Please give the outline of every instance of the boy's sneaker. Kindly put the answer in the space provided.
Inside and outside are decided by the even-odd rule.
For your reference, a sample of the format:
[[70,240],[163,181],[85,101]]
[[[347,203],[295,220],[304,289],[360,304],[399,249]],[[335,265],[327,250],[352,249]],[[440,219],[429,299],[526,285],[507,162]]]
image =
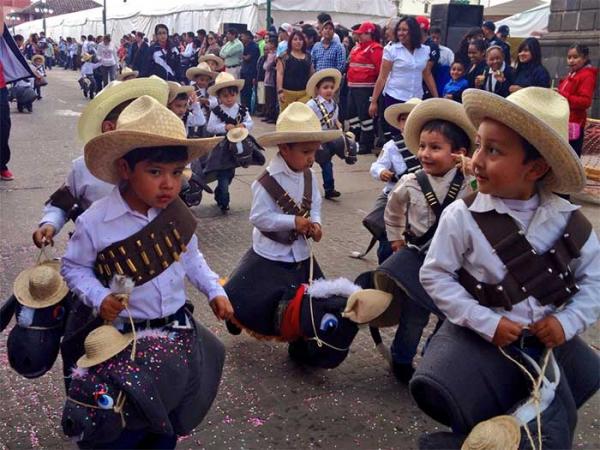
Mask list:
[[332,190],[326,190],[325,193],[325,198],[328,199],[337,198],[341,196],[341,193],[338,191],[334,189],[330,189]]
[[237,335],[241,334],[242,330],[232,322],[228,320],[225,321],[225,322],[228,332],[233,335]]
[[415,370],[411,364],[403,364],[392,362],[392,371],[397,380],[404,384],[408,385],[409,382],[414,374]]
[[0,171],[0,179],[4,181],[9,181],[14,180],[14,177],[12,173],[9,169],[5,169]]

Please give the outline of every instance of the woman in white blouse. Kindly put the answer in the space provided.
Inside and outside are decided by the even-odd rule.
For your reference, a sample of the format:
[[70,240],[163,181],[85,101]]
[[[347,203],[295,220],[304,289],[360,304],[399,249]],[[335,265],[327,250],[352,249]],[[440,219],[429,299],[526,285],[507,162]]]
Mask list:
[[394,36],[395,40],[385,45],[382,63],[379,75],[375,85],[369,108],[370,117],[376,117],[378,110],[378,98],[383,92],[385,108],[393,104],[402,103],[411,98],[423,98],[423,81],[435,84],[431,71],[432,65],[429,61],[430,47],[422,44],[421,30],[415,19],[411,17],[405,17],[400,20],[396,26]]

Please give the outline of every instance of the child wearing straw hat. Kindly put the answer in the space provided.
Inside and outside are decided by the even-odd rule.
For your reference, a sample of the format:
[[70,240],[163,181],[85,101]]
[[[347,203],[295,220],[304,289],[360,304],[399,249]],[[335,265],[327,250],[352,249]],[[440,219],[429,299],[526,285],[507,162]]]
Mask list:
[[[239,103],[239,93],[244,84],[244,80],[236,79],[231,73],[221,72],[216,78],[214,84],[207,89],[208,94],[217,97],[219,104],[211,110],[206,130],[209,135],[224,136],[234,128],[244,128],[251,132],[253,124],[248,108]],[[214,193],[217,204],[224,213],[229,210],[230,197],[229,187],[235,175],[235,168],[228,167],[224,168],[216,166],[208,168],[216,174],[217,186]],[[214,154],[210,156],[216,161],[221,159]]]
[[42,99],[41,91],[41,87],[47,84],[46,78],[45,63],[45,59],[43,55],[35,54],[31,59],[33,70],[35,76],[34,83],[34,89],[37,95],[37,101]]
[[[322,239],[321,218],[321,196],[311,168],[315,160],[315,154],[321,143],[330,141],[341,136],[341,130],[322,130],[318,119],[308,106],[299,102],[293,102],[280,114],[275,131],[258,137],[258,143],[263,146],[277,145],[278,151],[261,176],[252,185],[253,200],[249,219],[253,225],[252,246],[241,260],[225,286],[228,295],[235,299],[234,303],[249,306],[247,311],[236,311],[236,317],[243,317],[251,312],[253,302],[266,297],[275,304],[281,299],[281,294],[292,285],[298,286],[309,281],[311,254],[308,238],[318,242]],[[315,262],[315,279],[323,277],[319,267]]]
[[167,107],[179,117],[185,123],[188,137],[192,137],[194,130],[201,129],[206,125],[206,119],[201,109],[200,104],[196,101],[196,97],[193,86],[180,85],[180,83],[172,81],[168,81],[169,87],[169,97]]
[[94,55],[87,53],[83,53],[81,57],[82,65],[80,71],[81,76],[78,81],[85,97],[88,98],[88,94],[91,101],[94,98],[97,88],[94,75],[94,70],[99,68],[103,63],[96,61]]
[[[529,394],[530,384],[512,359],[522,362],[525,354],[542,366],[543,355],[552,349],[562,376],[556,392],[562,402],[558,404],[558,413],[576,419],[576,411],[597,391],[600,384],[600,357],[577,336],[598,320],[600,309],[597,292],[600,288],[600,245],[591,225],[575,205],[555,194],[578,192],[585,186],[585,175],[579,159],[568,143],[569,106],[566,100],[548,88],[527,87],[504,98],[482,90],[468,89],[463,93],[463,102],[467,115],[478,129],[477,148],[472,160],[472,168],[478,184],[478,193],[451,204],[443,213],[420,273],[420,278],[424,288],[447,319],[431,341],[410,385],[413,397],[425,412],[453,429],[454,449],[477,423],[509,412]],[[541,429],[545,448],[571,448],[575,420],[564,421],[562,427],[544,427],[543,415]],[[450,447],[434,440],[445,436],[432,435],[429,448]],[[561,383],[569,386],[559,396]],[[538,414],[547,406],[538,404]]]
[[[205,62],[201,62],[195,67],[189,68],[186,72],[186,76],[190,81],[190,85],[194,88],[196,96],[197,102],[202,110],[206,121],[208,121],[210,115],[210,111],[218,105],[217,97],[208,94],[208,88],[218,74]],[[204,127],[201,129],[192,130],[192,136],[199,137],[204,137],[206,133]]]

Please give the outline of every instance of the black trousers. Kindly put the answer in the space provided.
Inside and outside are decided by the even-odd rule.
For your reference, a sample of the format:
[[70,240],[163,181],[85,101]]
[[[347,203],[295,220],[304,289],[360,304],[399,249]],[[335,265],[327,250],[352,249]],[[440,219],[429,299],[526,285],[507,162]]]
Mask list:
[[349,123],[349,131],[354,133],[359,143],[359,153],[371,153],[374,144],[375,132],[375,126],[374,119],[369,116],[368,110],[370,102],[370,98],[373,93],[373,88],[369,87],[350,87],[348,90],[347,105],[347,119]]
[[277,99],[276,90],[275,86],[265,86],[265,110],[264,115],[266,119],[271,119],[275,120],[277,116]]
[[245,82],[244,86],[241,91],[240,96],[241,101],[242,105],[246,107],[251,111],[252,107],[251,102],[252,104],[253,82],[254,77],[245,75],[241,77]]
[[8,97],[8,89],[5,87],[0,89],[0,170],[6,170],[11,154],[9,144],[9,139],[11,126],[10,111]]

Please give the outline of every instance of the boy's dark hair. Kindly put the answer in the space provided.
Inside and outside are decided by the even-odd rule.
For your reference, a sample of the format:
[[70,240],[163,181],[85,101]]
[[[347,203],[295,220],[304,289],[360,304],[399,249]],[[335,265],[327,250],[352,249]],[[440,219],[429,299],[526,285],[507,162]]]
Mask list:
[[233,28],[229,28],[226,33],[231,34],[237,37],[238,35],[239,34],[237,29],[232,27]]
[[134,99],[130,99],[121,103],[115,107],[108,113],[104,119],[104,121],[107,121],[116,122],[118,118],[121,113]]
[[327,22],[331,22],[332,20],[332,16],[324,12],[321,12],[317,17],[317,21],[321,24],[323,24]]
[[543,156],[539,152],[535,146],[534,146],[522,136],[520,136],[523,146],[525,155],[523,160],[523,164],[540,159]]
[[316,85],[317,90],[322,84],[326,82],[330,82],[334,84],[335,86],[335,78],[333,77],[323,77]]
[[451,67],[457,64],[462,66],[464,72],[466,69],[466,67],[464,62],[459,60],[455,60],[451,65],[450,67]]
[[464,147],[468,152],[471,146],[471,140],[463,129],[451,122],[439,119],[435,119],[428,122],[424,125],[421,131],[436,132],[441,134],[450,142],[452,151],[456,151]]
[[303,32],[306,38],[312,38],[313,42],[319,41],[318,40],[318,34],[317,30],[312,27],[313,26],[308,26]]
[[429,34],[442,34],[441,28],[439,27],[431,27],[429,31]]
[[129,167],[132,172],[135,168],[136,164],[143,161],[147,161],[157,163],[168,163],[183,162],[187,161],[188,155],[187,147],[183,146],[158,146],[156,147],[138,148],[131,150],[123,156]]
[[223,93],[235,95],[239,94],[239,90],[237,86],[229,86],[222,88],[217,91],[217,96],[221,95]]
[[174,99],[173,99],[171,103],[178,100],[186,100],[186,102],[188,98],[188,94],[187,92],[183,92],[178,94],[177,95]]
[[243,30],[241,34],[246,36],[251,40],[255,39],[253,33],[249,30]]

